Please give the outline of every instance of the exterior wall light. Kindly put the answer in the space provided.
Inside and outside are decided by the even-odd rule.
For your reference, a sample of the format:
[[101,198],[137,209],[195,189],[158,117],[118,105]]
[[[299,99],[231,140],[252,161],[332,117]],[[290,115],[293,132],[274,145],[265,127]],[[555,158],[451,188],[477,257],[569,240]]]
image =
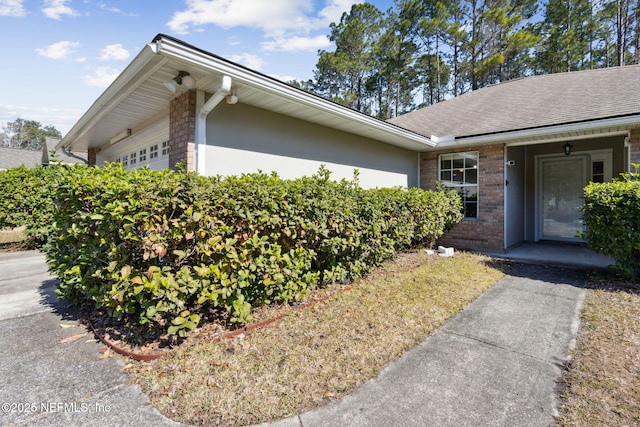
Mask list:
[[567,142],[563,146],[563,150],[565,155],[568,156],[571,154],[572,149],[572,145]]
[[188,73],[184,71],[179,71],[177,75],[173,79],[166,82],[164,84],[172,93],[176,93],[177,86],[181,86],[187,89],[193,89],[196,87],[196,83],[195,78]]

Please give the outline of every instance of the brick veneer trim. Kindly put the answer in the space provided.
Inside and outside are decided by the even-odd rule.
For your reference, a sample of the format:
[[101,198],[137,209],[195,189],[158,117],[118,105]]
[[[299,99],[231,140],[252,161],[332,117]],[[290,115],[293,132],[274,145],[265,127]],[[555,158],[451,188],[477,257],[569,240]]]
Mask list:
[[190,90],[173,99],[170,104],[169,154],[169,167],[175,169],[178,163],[184,162],[187,171],[195,171],[195,135],[196,91]]
[[461,249],[483,250],[500,252],[504,251],[504,144],[498,144],[464,150],[438,151],[422,153],[421,158],[421,181],[423,189],[435,189],[438,178],[438,163],[439,155],[460,152],[478,151],[478,217],[474,219],[464,219],[457,224],[440,239],[438,245],[451,246]]

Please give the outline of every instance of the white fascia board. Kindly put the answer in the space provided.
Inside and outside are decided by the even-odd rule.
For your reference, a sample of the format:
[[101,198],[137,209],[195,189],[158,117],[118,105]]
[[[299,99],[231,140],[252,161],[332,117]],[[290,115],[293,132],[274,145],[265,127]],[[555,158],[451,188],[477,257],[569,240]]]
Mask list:
[[[437,149],[464,147],[503,142],[510,146],[527,145],[552,142],[557,140],[584,139],[586,135],[576,135],[569,137],[566,136],[567,133],[581,133],[595,131],[602,129],[625,127],[629,128],[640,126],[640,115],[633,115],[624,117],[596,120],[585,122],[568,124],[525,130],[483,135],[465,138],[456,138],[452,141],[437,144]],[[626,134],[626,130],[603,131],[600,135],[621,135]],[[527,141],[523,139],[530,139]]]
[[316,109],[339,117],[357,122],[390,135],[415,142],[425,149],[435,148],[436,144],[428,138],[424,136],[384,121],[372,117],[317,96],[308,93],[272,78],[249,70],[237,65],[220,59],[201,51],[192,49],[182,44],[169,39],[162,38],[156,42],[156,52],[162,54],[182,60],[187,60],[204,67],[212,69],[221,74],[230,76],[234,80],[271,94],[294,102],[312,107]]
[[102,119],[106,115],[120,102],[128,96],[135,90],[140,82],[144,81],[159,69],[167,60],[165,59],[160,59],[153,68],[142,74],[141,73],[145,66],[153,59],[158,59],[155,50],[155,46],[150,44],[145,47],[131,63],[101,95],[91,106],[73,127],[56,146],[56,149],[63,148],[70,148],[75,140],[83,136],[88,130]]

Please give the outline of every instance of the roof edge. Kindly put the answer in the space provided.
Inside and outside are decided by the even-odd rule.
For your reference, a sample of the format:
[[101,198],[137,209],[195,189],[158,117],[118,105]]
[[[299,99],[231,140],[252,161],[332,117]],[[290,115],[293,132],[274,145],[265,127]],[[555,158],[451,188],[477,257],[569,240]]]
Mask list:
[[579,121],[553,125],[534,127],[530,128],[467,136],[457,137],[452,141],[437,145],[437,149],[464,146],[480,145],[489,142],[506,142],[510,140],[526,138],[537,138],[556,133],[560,133],[586,131],[609,127],[622,126],[640,126],[640,113],[630,114],[605,118]]
[[284,97],[294,101],[309,105],[327,112],[349,118],[374,127],[383,132],[396,135],[411,140],[420,145],[416,149],[426,149],[435,147],[436,143],[426,136],[389,122],[366,114],[315,94],[296,87],[270,76],[233,62],[227,59],[191,45],[173,37],[162,34],[158,34],[153,40],[156,45],[157,52],[190,60],[203,66],[211,66],[213,61],[223,73],[229,74],[232,79],[239,80],[259,86],[264,90]]

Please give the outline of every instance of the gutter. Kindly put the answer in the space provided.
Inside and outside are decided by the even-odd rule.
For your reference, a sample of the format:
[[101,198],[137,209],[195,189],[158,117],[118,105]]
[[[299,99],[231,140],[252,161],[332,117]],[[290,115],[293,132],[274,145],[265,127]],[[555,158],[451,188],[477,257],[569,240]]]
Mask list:
[[437,144],[427,137],[396,125],[367,115],[316,95],[299,89],[268,76],[234,63],[165,35],[159,35],[154,39],[156,53],[161,53],[169,57],[189,61],[196,65],[215,70],[223,75],[228,76],[237,83],[244,84],[262,92],[266,92],[295,103],[312,107],[318,110],[338,116],[346,120],[353,121],[395,137],[400,137],[422,145],[424,149],[435,148]]
[[85,159],[77,155],[76,155],[69,151],[67,151],[65,147],[60,147],[61,150],[66,156],[71,157],[77,159],[81,161],[85,164],[88,164],[88,159]]
[[210,99],[202,106],[199,112],[199,115],[206,117],[226,96],[230,94],[232,81],[231,77],[224,75],[220,86]]
[[[481,135],[448,139],[439,143],[437,149],[446,148],[473,146],[487,143],[506,142],[509,146],[528,145],[535,143],[545,143],[557,140],[563,140],[584,139],[584,135],[577,135],[569,137],[557,136],[553,136],[553,134],[562,133],[572,133],[619,127],[638,126],[640,122],[640,114],[626,116],[594,120],[592,121],[549,126],[532,129],[528,129]],[[618,130],[604,133],[611,135],[615,134],[626,135],[627,130]],[[527,141],[523,141],[508,143],[511,140],[518,140],[527,139]]]

